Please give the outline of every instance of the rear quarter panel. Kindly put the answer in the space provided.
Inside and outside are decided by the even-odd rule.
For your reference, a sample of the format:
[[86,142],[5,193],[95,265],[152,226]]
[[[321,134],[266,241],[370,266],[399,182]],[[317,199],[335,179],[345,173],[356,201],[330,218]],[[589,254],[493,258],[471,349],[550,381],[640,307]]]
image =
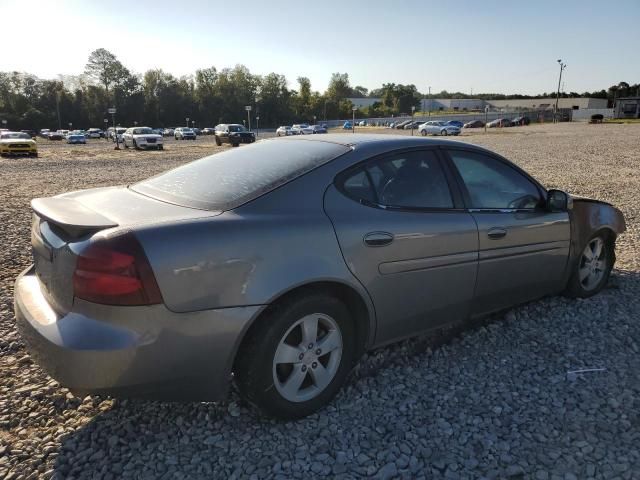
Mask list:
[[349,285],[359,293],[367,305],[373,319],[373,307],[365,290],[346,267],[332,225],[323,208],[323,194],[333,176],[327,181],[322,167],[248,204],[213,218],[144,227],[136,231],[153,268],[166,305],[171,311],[182,312],[228,307],[269,304],[284,293],[299,286],[318,281],[331,281]]

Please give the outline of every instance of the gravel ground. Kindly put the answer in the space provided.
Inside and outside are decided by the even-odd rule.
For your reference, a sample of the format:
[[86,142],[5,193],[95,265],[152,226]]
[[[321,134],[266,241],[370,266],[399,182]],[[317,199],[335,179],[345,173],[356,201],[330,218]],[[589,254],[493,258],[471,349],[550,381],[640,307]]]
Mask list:
[[[12,290],[15,276],[30,263],[28,202],[32,197],[53,195],[68,190],[116,184],[145,177],[219,149],[208,138],[192,142],[168,142],[165,152],[115,152],[107,142],[92,141],[88,146],[43,145],[40,159],[0,159],[0,236],[2,240],[0,280],[0,478],[259,478],[372,477],[381,478],[532,478],[537,479],[640,478],[640,310],[639,153],[640,125],[603,125],[565,124],[532,126],[461,136],[459,140],[482,144],[514,160],[547,185],[612,202],[625,213],[629,231],[618,240],[618,262],[608,289],[594,298],[580,301],[557,297],[534,302],[481,322],[370,352],[332,405],[302,421],[281,423],[259,417],[233,394],[222,404],[181,404],[103,399],[96,397],[76,398],[49,378],[32,362],[14,328]],[[571,373],[581,369],[598,369],[590,372]]]

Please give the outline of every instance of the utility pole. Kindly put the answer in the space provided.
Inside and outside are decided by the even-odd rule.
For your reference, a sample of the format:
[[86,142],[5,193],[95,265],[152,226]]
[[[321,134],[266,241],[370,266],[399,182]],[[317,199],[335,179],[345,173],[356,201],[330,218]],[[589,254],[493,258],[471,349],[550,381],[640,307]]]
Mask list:
[[432,105],[431,90],[431,86],[428,87],[429,103],[429,108],[428,115],[430,118],[431,114]]
[[352,107],[352,133],[355,133],[355,113],[357,109],[357,107]]
[[556,99],[555,111],[554,120],[557,124],[558,120],[559,96],[563,70],[565,69],[567,65],[563,63],[561,59],[558,59],[557,61],[560,67],[560,70],[558,84]]

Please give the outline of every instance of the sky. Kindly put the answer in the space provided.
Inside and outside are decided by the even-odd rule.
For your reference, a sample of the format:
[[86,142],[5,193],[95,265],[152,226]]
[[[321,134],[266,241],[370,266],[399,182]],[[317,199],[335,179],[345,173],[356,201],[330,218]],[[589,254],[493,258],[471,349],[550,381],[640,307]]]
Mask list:
[[591,91],[622,82],[640,83],[640,0],[619,0],[614,3],[589,0],[546,1],[450,0],[444,2],[396,0],[245,1],[157,0],[99,1],[92,0],[0,0],[1,37],[0,71],[24,71],[42,78],[81,74],[91,51],[103,47],[115,54],[134,74],[158,67],[177,76],[193,74],[197,68],[214,66],[219,69],[245,64],[253,74],[283,73],[293,89],[299,76],[310,77],[313,90],[324,91],[333,72],[347,72],[352,86],[360,85],[373,90],[385,83],[415,84],[420,92],[459,91],[471,93],[510,93],[533,94],[556,91],[559,71],[558,58],[568,65],[563,74],[563,91]]

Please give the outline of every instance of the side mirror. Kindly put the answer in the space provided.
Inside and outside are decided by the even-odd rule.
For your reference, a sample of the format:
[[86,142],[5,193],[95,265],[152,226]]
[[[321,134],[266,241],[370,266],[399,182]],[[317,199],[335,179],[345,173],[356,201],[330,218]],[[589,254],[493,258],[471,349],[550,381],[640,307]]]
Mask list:
[[573,200],[571,196],[567,193],[560,190],[552,189],[547,192],[547,196],[546,205],[548,210],[554,212],[571,210],[573,206]]

